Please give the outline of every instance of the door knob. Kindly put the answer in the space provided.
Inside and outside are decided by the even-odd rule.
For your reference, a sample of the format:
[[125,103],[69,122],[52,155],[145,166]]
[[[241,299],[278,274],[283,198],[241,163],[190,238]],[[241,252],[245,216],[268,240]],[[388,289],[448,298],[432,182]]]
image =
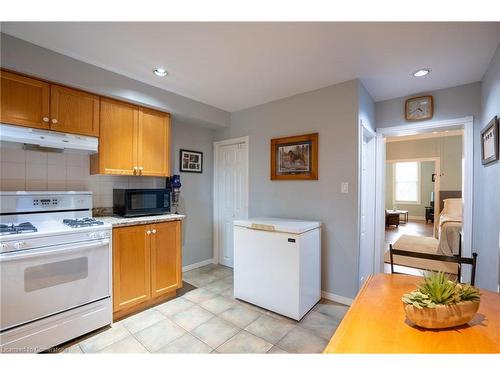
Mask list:
[[56,119],[52,119],[52,123],[55,124],[59,123],[58,122],[58,120]]
[[154,234],[156,234],[157,230],[156,232],[156,229],[153,229],[152,232]]
[[147,230],[146,233],[148,235],[152,234],[151,233],[151,230]]

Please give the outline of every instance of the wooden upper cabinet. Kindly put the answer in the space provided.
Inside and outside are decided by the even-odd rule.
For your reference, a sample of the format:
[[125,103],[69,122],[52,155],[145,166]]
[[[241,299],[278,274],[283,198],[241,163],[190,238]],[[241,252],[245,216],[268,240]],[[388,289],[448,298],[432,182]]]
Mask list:
[[50,100],[50,122],[50,126],[51,130],[93,136],[99,136],[99,96],[85,92],[57,85],[51,85]]
[[146,232],[151,229],[149,225],[138,225],[113,229],[113,308],[114,312],[129,309],[151,299],[150,245],[150,236]]
[[101,98],[100,107],[100,128],[99,153],[91,155],[91,174],[105,174],[134,175],[137,171],[137,138],[139,111],[139,107],[125,103],[109,99]]
[[138,147],[138,153],[139,171],[140,175],[155,176],[168,176],[170,171],[169,154],[170,124],[170,118],[169,114],[145,108],[141,108],[139,116]]
[[151,225],[151,288],[152,298],[154,298],[174,291],[182,286],[182,265],[181,260],[182,256],[181,235],[181,221],[174,221],[172,222],[164,222]]
[[0,114],[0,119],[2,123],[36,128],[49,129],[49,104],[50,84],[42,81],[4,71],[0,71],[1,84],[0,95],[1,99]]

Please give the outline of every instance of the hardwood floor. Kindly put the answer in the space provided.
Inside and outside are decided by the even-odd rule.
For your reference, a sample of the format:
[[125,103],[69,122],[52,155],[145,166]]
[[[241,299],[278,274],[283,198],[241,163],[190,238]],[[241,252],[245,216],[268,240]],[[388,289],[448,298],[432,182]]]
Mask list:
[[433,236],[433,228],[434,224],[432,222],[426,223],[425,220],[411,220],[406,224],[400,224],[399,227],[392,226],[386,227],[385,234],[385,240],[387,247],[389,243],[394,243],[403,234],[420,236],[431,237]]

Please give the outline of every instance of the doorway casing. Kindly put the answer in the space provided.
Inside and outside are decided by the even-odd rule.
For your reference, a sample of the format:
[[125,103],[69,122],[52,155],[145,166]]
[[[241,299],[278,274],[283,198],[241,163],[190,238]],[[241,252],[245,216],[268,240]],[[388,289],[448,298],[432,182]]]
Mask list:
[[[375,236],[375,268],[376,272],[383,272],[383,255],[385,248],[385,229],[383,224],[385,220],[384,216],[385,204],[385,172],[386,152],[384,139],[389,136],[413,135],[433,131],[443,131],[456,128],[463,128],[463,166],[462,183],[463,215],[463,225],[462,254],[466,257],[470,257],[472,253],[472,217],[473,187],[473,116],[447,120],[419,122],[390,127],[377,128],[376,167],[376,222],[377,224]],[[468,267],[464,273],[464,278],[469,279]]]

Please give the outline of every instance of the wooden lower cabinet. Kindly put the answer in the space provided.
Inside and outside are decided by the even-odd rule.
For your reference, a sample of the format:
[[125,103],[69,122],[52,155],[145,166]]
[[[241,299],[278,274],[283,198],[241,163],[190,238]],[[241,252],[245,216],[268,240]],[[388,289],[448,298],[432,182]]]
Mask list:
[[182,286],[182,259],[181,236],[181,221],[174,221],[143,225],[139,225],[115,228],[113,230],[113,314],[116,319],[144,309],[164,300],[175,296],[176,290]]
[[181,224],[180,220],[172,222],[167,222],[151,225],[152,230],[151,243],[151,293],[153,298],[161,296],[174,291],[182,286],[182,272],[181,246],[180,230]]

